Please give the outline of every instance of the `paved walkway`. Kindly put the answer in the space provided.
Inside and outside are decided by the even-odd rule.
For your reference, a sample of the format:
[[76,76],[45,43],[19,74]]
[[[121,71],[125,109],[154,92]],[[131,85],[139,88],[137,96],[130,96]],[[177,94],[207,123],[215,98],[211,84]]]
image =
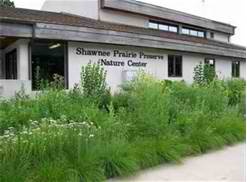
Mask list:
[[196,182],[203,182],[207,181],[214,182],[245,182],[245,144],[240,144],[230,147],[226,147],[225,149],[194,157],[190,157],[184,160],[181,165],[165,165],[150,169],[142,171],[135,176],[125,179],[119,179],[109,180],[109,182],[167,182],[180,182],[184,181],[187,182],[191,181]]

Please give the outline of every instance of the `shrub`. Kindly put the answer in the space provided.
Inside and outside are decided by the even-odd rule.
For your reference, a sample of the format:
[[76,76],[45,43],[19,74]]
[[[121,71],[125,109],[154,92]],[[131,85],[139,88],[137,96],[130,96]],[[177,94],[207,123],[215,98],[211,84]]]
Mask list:
[[208,64],[203,64],[201,63],[195,67],[194,70],[194,75],[193,80],[194,78],[194,83],[200,85],[206,85],[213,81],[217,76],[213,67],[212,67]]
[[127,113],[127,118],[130,118],[132,124],[131,135],[138,136],[155,136],[165,132],[168,122],[168,112],[166,108],[168,105],[168,100],[165,92],[164,94],[160,83],[147,75],[140,75],[134,82],[133,89],[130,94],[133,99],[131,104],[132,104],[133,111]]
[[227,80],[225,83],[225,87],[227,95],[229,99],[229,105],[235,105],[239,104],[244,97],[243,97],[246,91],[245,90],[245,81],[240,79],[234,79],[232,80]]
[[99,97],[103,94],[105,93],[106,87],[106,71],[98,64],[92,64],[90,63],[85,66],[82,67],[81,74],[81,85],[83,92],[85,96],[90,96],[98,98]]

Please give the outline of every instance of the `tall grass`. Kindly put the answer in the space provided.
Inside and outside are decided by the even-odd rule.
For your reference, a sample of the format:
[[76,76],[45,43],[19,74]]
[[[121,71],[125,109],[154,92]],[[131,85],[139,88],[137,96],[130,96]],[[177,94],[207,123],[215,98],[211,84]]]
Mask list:
[[0,102],[0,181],[60,181],[100,181],[117,176],[124,176],[129,175],[138,170],[163,163],[180,162],[184,156],[201,153],[245,140],[245,126],[243,109],[245,84],[241,81],[236,80],[226,81],[214,81],[205,86],[189,85],[182,82],[161,82],[147,75],[140,75],[136,80],[123,86],[122,90],[110,98],[111,102],[106,109],[97,104],[93,98],[86,96],[78,89],[67,92],[55,89],[42,92],[33,98],[25,97],[19,97]]

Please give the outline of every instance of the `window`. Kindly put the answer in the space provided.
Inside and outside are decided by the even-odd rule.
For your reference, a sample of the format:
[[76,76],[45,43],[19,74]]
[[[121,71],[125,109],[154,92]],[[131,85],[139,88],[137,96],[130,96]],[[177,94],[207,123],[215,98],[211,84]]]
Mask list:
[[186,34],[189,35],[189,29],[183,28],[182,29],[182,34]]
[[240,75],[240,61],[233,61],[232,64],[232,77],[237,77],[237,79]]
[[200,37],[204,38],[205,36],[205,32],[201,31],[188,28],[182,28],[182,34],[189,35],[193,36]]
[[198,32],[194,30],[190,30],[190,35],[194,36],[198,36],[197,35]]
[[182,56],[172,55],[168,55],[168,76],[171,77],[182,77]]
[[172,32],[178,32],[178,28],[175,26],[169,26],[169,31]]
[[210,67],[212,67],[215,71],[215,59],[211,58],[205,58],[205,64],[210,65]]
[[55,73],[64,77],[64,81],[65,88],[67,85],[67,63],[66,50],[66,46],[65,44],[61,42],[45,41],[37,41],[32,44],[32,53],[31,62],[32,78],[32,88],[35,90],[39,89],[39,82],[40,80],[44,80],[49,82],[53,81],[53,77]]
[[212,32],[210,32],[210,38],[214,39],[212,38],[214,38],[214,33]]
[[177,33],[178,31],[178,26],[174,25],[167,24],[159,22],[151,21],[150,21],[148,25],[149,28],[161,30],[166,31],[173,32]]
[[198,35],[198,37],[205,37],[205,36],[204,32],[200,32],[199,30]]
[[168,31],[169,29],[168,30],[169,26],[167,25],[159,24],[159,29],[161,30]]
[[158,29],[158,24],[153,22],[149,22],[148,27],[154,29]]
[[17,51],[15,48],[14,50],[6,54],[5,61],[6,75],[6,79],[17,79]]

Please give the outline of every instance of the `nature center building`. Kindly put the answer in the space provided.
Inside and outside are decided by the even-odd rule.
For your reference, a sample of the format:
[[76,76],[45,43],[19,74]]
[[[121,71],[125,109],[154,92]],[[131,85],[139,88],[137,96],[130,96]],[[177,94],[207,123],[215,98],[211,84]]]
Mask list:
[[228,24],[161,7],[132,0],[94,0],[62,1],[47,0],[44,4],[41,11],[16,8],[0,8],[0,96],[11,96],[23,86],[28,93],[35,89],[35,79],[38,72],[41,79],[50,80],[55,73],[64,76],[66,88],[73,88],[80,80],[81,67],[91,62],[101,64],[107,72],[107,82],[113,91],[118,89],[122,82],[132,79],[140,69],[153,75],[159,79],[182,80],[192,84],[194,67],[201,63],[210,64],[215,70],[220,79],[226,79],[234,77],[245,79],[246,69],[246,47],[233,44],[230,41],[235,32],[236,27]]

